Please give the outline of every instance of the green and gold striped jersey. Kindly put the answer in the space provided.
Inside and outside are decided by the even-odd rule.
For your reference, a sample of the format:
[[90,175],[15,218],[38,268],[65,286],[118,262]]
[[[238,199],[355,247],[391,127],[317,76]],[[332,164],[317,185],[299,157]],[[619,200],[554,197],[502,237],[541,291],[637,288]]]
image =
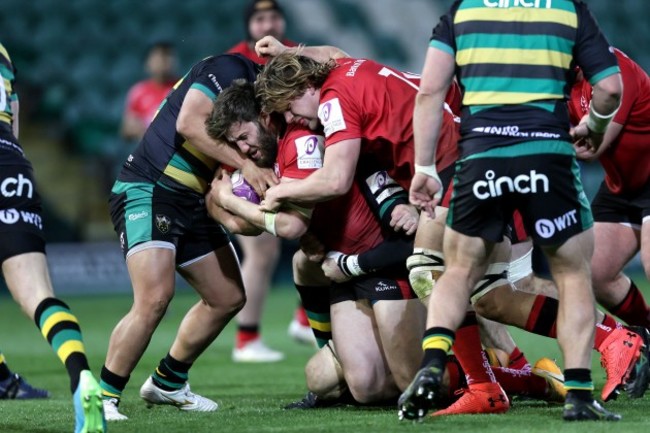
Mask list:
[[506,145],[528,140],[568,139],[569,121],[565,104],[575,77],[575,66],[580,66],[592,84],[619,71],[615,56],[593,17],[581,1],[573,0],[458,0],[433,31],[430,46],[448,52],[455,58],[457,78],[462,90],[463,112],[461,126],[463,155],[473,151],[471,139],[482,138],[481,150],[499,145]]
[[0,42],[0,75],[2,79],[0,82],[0,121],[11,125],[13,120],[13,115],[11,107],[11,101],[17,101],[17,95],[14,91],[15,72],[15,68],[5,47]]

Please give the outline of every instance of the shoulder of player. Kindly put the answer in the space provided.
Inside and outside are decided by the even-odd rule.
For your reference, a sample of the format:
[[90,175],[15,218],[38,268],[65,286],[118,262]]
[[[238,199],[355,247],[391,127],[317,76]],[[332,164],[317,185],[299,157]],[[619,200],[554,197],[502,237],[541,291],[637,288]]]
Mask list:
[[227,53],[212,56],[205,58],[194,66],[192,70],[197,73],[213,72],[227,70],[237,72],[236,71],[247,72],[256,68],[257,64],[239,53]]

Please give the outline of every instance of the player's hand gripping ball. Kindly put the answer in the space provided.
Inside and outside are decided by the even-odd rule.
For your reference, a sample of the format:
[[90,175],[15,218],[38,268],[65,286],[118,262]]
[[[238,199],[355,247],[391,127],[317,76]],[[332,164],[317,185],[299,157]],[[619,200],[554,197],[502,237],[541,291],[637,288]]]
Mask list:
[[233,194],[250,202],[255,204],[259,204],[261,200],[259,196],[251,185],[246,181],[242,175],[240,170],[236,170],[231,174],[232,190]]

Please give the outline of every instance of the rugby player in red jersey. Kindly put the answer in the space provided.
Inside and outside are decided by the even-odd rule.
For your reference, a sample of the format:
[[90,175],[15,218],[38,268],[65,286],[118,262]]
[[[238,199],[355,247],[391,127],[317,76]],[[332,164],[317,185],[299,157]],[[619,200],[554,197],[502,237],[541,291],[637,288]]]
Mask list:
[[[262,232],[259,236],[249,236],[237,235],[237,241],[243,252],[242,273],[248,301],[236,317],[237,327],[235,347],[231,356],[235,362],[274,362],[284,358],[284,354],[268,347],[262,340],[260,325],[264,303],[281,253],[281,239]],[[272,36],[280,40],[287,46],[296,46],[296,43],[285,38],[286,23],[284,11],[279,3],[273,0],[253,0],[246,6],[244,14],[244,23],[246,27],[247,38],[228,50],[227,53],[238,53],[259,64],[265,64],[269,57],[255,53],[255,43],[266,36]],[[309,344],[314,344],[313,335],[304,308],[298,306],[289,325],[288,334],[298,342]]]
[[[575,146],[578,158],[589,161],[599,160],[605,170],[605,178],[591,204],[594,220],[595,251],[592,260],[592,277],[595,294],[599,303],[629,324],[650,328],[650,308],[635,283],[622,270],[640,250],[646,277],[650,277],[650,77],[641,67],[620,50],[614,49],[621,72],[624,90],[620,106],[612,121],[608,126],[601,146],[595,153],[578,141]],[[569,111],[572,124],[578,125],[588,112],[592,96],[592,87],[579,70],[577,81],[570,92]]]
[[[391,183],[383,171],[376,175],[353,183],[349,192],[338,198],[317,205],[313,211],[290,206],[287,210],[273,214],[261,211],[258,206],[240,199],[232,194],[230,181],[226,175],[223,180],[213,180],[210,203],[214,200],[226,210],[242,217],[254,225],[280,237],[293,238],[302,235],[308,228],[333,255],[348,271],[347,280],[334,285],[331,294],[331,306],[333,346],[327,346],[326,351],[336,346],[336,356],[340,361],[344,382],[357,402],[367,404],[380,402],[397,396],[410,380],[419,365],[421,354],[417,341],[423,325],[423,308],[408,285],[404,263],[412,248],[412,243],[401,240],[390,240],[381,254],[376,249],[392,235],[393,230],[389,226],[389,234],[384,233],[361,191],[360,182],[369,182],[373,187],[382,188]],[[289,125],[278,147],[278,170],[282,182],[293,182],[306,177],[319,168],[322,163],[322,139],[309,130],[297,125]],[[329,281],[323,276],[319,281],[315,281],[314,273],[322,274],[320,264],[306,263],[304,254],[298,253],[294,259],[294,269],[301,268],[294,277],[298,283],[309,279],[310,290],[328,291]],[[371,251],[393,264],[393,268],[374,272],[363,261]],[[232,144],[239,143],[241,151],[250,150],[255,137],[248,136],[246,144],[242,144],[239,131],[246,128],[239,124],[229,132]],[[311,379],[311,390],[323,396],[322,379]],[[223,104],[237,87],[233,86],[218,102]],[[412,225],[417,219],[417,215],[411,214]],[[384,189],[387,194],[394,195],[394,190]],[[226,227],[230,227],[226,219],[220,219]],[[212,118],[221,118],[217,112]],[[251,85],[249,95],[254,96]],[[400,188],[404,202],[404,190]]]
[[280,41],[286,46],[293,47],[299,44],[286,38],[285,39],[286,22],[284,10],[278,2],[274,0],[252,0],[246,7],[244,13],[244,23],[246,27],[247,38],[229,49],[227,52],[232,54],[237,53],[242,55],[259,64],[264,64],[269,60],[267,56],[258,54],[255,49],[255,46],[258,41],[267,36],[271,36]]

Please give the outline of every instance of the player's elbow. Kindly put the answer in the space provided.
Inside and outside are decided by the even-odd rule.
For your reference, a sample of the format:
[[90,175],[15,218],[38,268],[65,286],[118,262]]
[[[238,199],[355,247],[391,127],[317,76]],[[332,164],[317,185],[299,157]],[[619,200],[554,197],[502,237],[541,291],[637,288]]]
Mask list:
[[192,120],[189,116],[181,116],[177,117],[176,128],[177,132],[187,139],[191,139],[195,134],[196,122]]
[[619,105],[623,90],[623,86],[620,74],[613,74],[597,82],[594,86],[594,92],[600,93],[602,97],[608,104],[616,106]]
[[350,189],[352,184],[353,178],[352,176],[340,175],[333,178],[330,184],[332,195],[336,197],[341,196],[347,193]]

